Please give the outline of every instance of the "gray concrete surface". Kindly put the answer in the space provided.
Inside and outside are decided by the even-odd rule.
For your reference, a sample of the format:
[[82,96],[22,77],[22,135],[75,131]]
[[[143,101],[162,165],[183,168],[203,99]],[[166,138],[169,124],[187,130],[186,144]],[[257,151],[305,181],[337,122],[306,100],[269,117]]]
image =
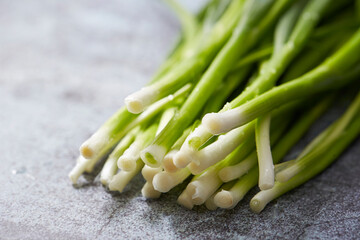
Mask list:
[[[355,142],[327,171],[305,185],[287,194],[268,206],[265,211],[258,215],[249,210],[248,203],[256,188],[234,210],[209,212],[203,207],[198,207],[193,211],[188,211],[175,203],[180,187],[154,201],[148,201],[141,197],[140,191],[143,181],[140,177],[136,178],[123,194],[109,194],[92,175],[81,179],[81,187],[74,188],[67,177],[78,153],[78,146],[121,105],[124,97],[142,86],[150,77],[175,41],[179,26],[173,15],[160,1],[138,0],[112,0],[46,1],[42,0],[16,1],[0,0],[0,7],[0,226],[0,239],[236,239],[360,239],[360,223],[360,141]],[[294,155],[323,126],[331,121],[345,104],[341,100],[339,110],[334,110],[313,129],[292,152],[288,158]],[[186,4],[195,9],[198,2],[187,0]]]

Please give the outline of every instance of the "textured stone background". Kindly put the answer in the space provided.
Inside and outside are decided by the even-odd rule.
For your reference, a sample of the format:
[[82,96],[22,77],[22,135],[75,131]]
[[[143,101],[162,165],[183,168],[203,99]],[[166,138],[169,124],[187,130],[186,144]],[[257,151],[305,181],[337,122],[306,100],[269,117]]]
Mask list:
[[[92,175],[81,179],[81,188],[74,188],[67,177],[78,153],[78,146],[121,105],[124,97],[142,86],[150,77],[175,41],[179,26],[173,15],[160,1],[138,0],[108,0],[48,1],[40,0],[18,1],[0,0],[0,120],[0,239],[121,239],[134,238],[167,239],[171,238],[242,239],[306,238],[315,239],[360,239],[360,166],[359,162],[360,148],[359,140],[334,164],[323,174],[271,204],[259,215],[252,213],[248,206],[249,199],[257,190],[253,190],[234,210],[209,212],[203,207],[198,207],[193,211],[186,210],[176,204],[179,188],[174,190],[155,201],[148,201],[141,197],[140,190],[144,181],[138,176],[124,194],[109,194]],[[333,110],[302,141],[292,152],[289,158],[298,152],[301,147],[345,106],[345,101],[340,101],[338,109]],[[194,10],[201,2],[188,0],[184,3]]]

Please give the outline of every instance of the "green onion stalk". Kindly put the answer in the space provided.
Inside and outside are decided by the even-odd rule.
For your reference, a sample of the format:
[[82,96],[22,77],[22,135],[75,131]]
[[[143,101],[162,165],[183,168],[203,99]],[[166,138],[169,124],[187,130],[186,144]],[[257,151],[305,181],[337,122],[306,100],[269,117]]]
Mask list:
[[123,137],[134,128],[140,125],[145,124],[151,122],[156,115],[165,109],[173,105],[177,101],[181,98],[183,98],[188,94],[191,89],[192,84],[186,85],[175,93],[160,100],[155,103],[140,115],[136,115],[128,112],[125,107],[122,108],[109,119],[105,124],[101,126],[99,130],[95,132],[92,136],[81,145],[80,150],[81,154],[85,159],[89,159],[96,162],[108,153],[119,141]]
[[148,199],[155,199],[160,197],[161,196],[161,192],[158,191],[154,189],[154,187],[150,182],[146,182],[143,187],[141,191],[143,197],[147,198]]
[[136,165],[135,168],[130,171],[121,171],[114,175],[108,186],[110,191],[114,191],[123,192],[124,189],[129,182],[140,172],[144,165],[144,164],[140,159],[136,161]]
[[[223,168],[219,173],[220,178],[226,182],[233,180],[238,179],[231,189],[227,190],[221,191],[215,196],[214,201],[217,206],[221,208],[232,208],[236,206],[238,202],[242,200],[246,193],[251,189],[258,184],[259,170],[255,153],[253,153],[253,158],[248,158],[238,164],[244,163],[243,167],[249,166],[245,175],[242,169],[238,170],[236,165],[231,165],[226,168]],[[330,107],[335,97],[331,96],[322,100],[316,105],[308,111],[304,113],[288,131],[275,144],[273,152],[273,160],[276,165],[286,154],[300,139],[317,119]],[[227,171],[231,177],[227,178],[222,171]]]
[[[127,145],[121,143],[130,136],[127,135],[120,143],[122,148],[119,147],[119,151],[115,151],[110,155],[114,158],[120,155],[120,148],[122,152],[121,157],[118,157],[117,164],[120,171],[116,174],[111,176],[111,180],[107,183],[110,191],[117,191],[122,192],[126,185],[143,169],[144,165],[139,156],[141,149],[147,146],[154,138],[159,127],[159,122],[157,121],[148,126],[145,125],[145,128],[140,130],[134,129],[134,135],[136,135],[131,144],[129,140]],[[158,121],[163,122],[169,120],[168,111],[164,111]],[[147,190],[150,190],[149,186],[147,186]],[[172,110],[171,108],[167,110]],[[127,147],[125,151],[124,150]]]
[[[331,96],[326,98],[319,103],[298,120],[298,123],[293,126],[293,130],[288,131],[288,133],[284,136],[280,136],[278,131],[271,134],[271,147],[277,145],[272,153],[275,157],[275,159],[279,159],[284,156],[289,149],[295,144],[297,139],[309,128],[314,121],[324,113],[326,109],[330,107],[335,97]],[[253,168],[257,165],[257,153],[258,152],[254,151],[249,155],[242,161],[237,164],[226,167],[219,171],[219,176],[223,182],[228,182],[237,179],[241,177],[247,173]],[[290,144],[287,144],[285,148],[278,147],[284,145],[284,141],[289,141]],[[277,142],[280,137],[284,139],[279,145]]]
[[[308,3],[299,18],[294,29],[286,42],[282,43],[285,33],[289,31],[287,28],[291,28],[290,24],[285,25],[280,20],[277,37],[282,39],[276,41],[278,47],[274,49],[278,51],[273,53],[273,56],[269,62],[265,66],[257,80],[239,96],[233,101],[235,106],[239,106],[240,105],[273,87],[281,75],[286,69],[286,68],[302,49],[319,20],[322,13],[331,1],[327,0],[322,1],[313,0]],[[229,131],[226,128],[222,129],[225,124],[218,123],[214,118],[222,114],[228,114],[233,111],[225,111],[219,114],[213,113],[206,115],[203,119],[203,124],[214,134],[219,134]],[[291,20],[295,19],[297,12],[292,9],[289,9],[289,15],[285,15],[283,21],[287,23]],[[295,10],[301,9],[302,5],[296,6]]]
[[357,81],[360,76],[360,19],[357,11],[360,1],[302,0],[210,0],[197,15],[190,13],[175,0],[164,0],[172,9],[179,20],[182,32],[174,48],[146,86],[125,98],[125,104],[87,140],[80,146],[80,157],[68,176],[75,185],[83,172],[91,172],[97,166],[104,163],[100,173],[100,182],[111,191],[124,191],[125,187],[140,171],[145,181],[140,193],[146,198],[158,198],[186,180],[192,178],[178,198],[178,203],[190,209],[197,205],[205,204],[208,209],[233,208],[252,187],[259,185],[260,191],[249,204],[256,213],[262,211],[267,203],[308,180],[329,166],[360,133],[360,93],[343,115],[320,134],[293,160],[280,163],[286,154],[338,97],[341,89]]
[[153,179],[152,183],[154,187],[154,189],[160,192],[164,193],[169,191],[176,186],[181,183],[187,178],[191,175],[189,169],[185,168],[179,170],[175,172],[169,172],[163,171],[156,174]]
[[[142,119],[142,121],[138,121],[134,124],[134,120],[138,118],[138,115],[130,113],[125,107],[123,107],[109,119],[106,123],[101,126],[99,130],[90,137],[80,148],[80,152],[83,157],[87,159],[100,159],[109,152],[110,149],[131,129],[137,124],[140,124],[149,120],[150,119]],[[208,44],[209,51],[213,51],[216,52],[216,48],[214,45],[219,45],[217,48],[228,38],[237,20],[237,14],[243,5],[242,0],[235,0],[229,7],[219,20],[213,27],[211,35],[213,36]],[[154,77],[150,85],[154,84],[169,74],[171,75],[170,66],[173,66],[175,62],[178,62],[180,57],[186,49],[183,48],[184,43],[180,42],[175,48],[166,61],[160,68],[158,72]],[[166,99],[172,101],[176,95],[184,91],[184,88],[190,90],[188,85],[175,93],[175,91],[171,92],[174,95],[170,95],[159,101],[160,102]],[[150,107],[153,111],[158,107],[157,111],[164,109],[157,103]],[[214,18],[214,13],[208,13],[206,7],[203,12],[207,17]],[[187,28],[192,24],[184,24],[185,31],[191,31]],[[186,12],[180,16],[191,18]],[[203,15],[201,21],[198,16],[199,23],[206,20]],[[191,77],[190,70],[187,76]],[[175,73],[172,77],[177,77]],[[200,63],[202,60],[198,59]]]
[[358,30],[339,50],[317,67],[303,76],[284,84],[278,86],[241,106],[222,113],[213,114],[208,116],[205,124],[209,131],[214,133],[225,132],[250,122],[256,118],[273,110],[283,104],[296,100],[305,98],[326,91],[339,88],[347,85],[359,76],[360,66],[360,55],[356,53],[360,52],[360,30]]
[[[199,150],[190,155],[182,156],[179,152],[177,155],[176,164],[180,161],[188,161],[189,158],[191,158],[191,163],[187,166],[193,174],[198,174],[204,170],[208,167],[222,160],[244,141],[252,137],[254,130],[254,121],[248,125],[235,129],[219,137],[218,140]],[[292,103],[291,105],[281,108],[273,114],[278,118],[276,125],[277,125],[281,122],[284,126],[284,122],[286,122],[287,112],[292,111],[296,108]]]
[[[188,185],[186,189],[187,195],[189,195],[193,204],[198,205],[202,204],[220,187],[223,182],[218,175],[219,171],[228,166],[233,165],[241,161],[250,153],[255,149],[254,135],[248,137],[245,141],[221,161],[213,165],[194,177]],[[285,118],[283,114],[281,119],[277,119],[274,123],[274,140],[280,137],[283,132],[285,131],[287,124],[292,118]],[[183,205],[186,207],[188,205]]]
[[186,60],[180,62],[157,81],[128,96],[125,100],[126,105],[128,110],[133,113],[140,113],[148,106],[157,100],[172,93],[177,89],[190,81],[194,81],[205,69],[210,63],[221,48],[230,36],[236,25],[237,19],[240,17],[244,3],[244,0],[235,0],[230,5],[219,21],[214,26],[211,32],[202,38],[202,40],[207,40],[199,46],[195,43],[193,51],[186,50],[188,56]]
[[118,159],[117,162],[118,168],[124,171],[132,171],[136,166],[136,162],[140,157],[140,151],[148,145],[149,145],[154,138],[159,125],[157,124],[153,124],[149,127],[148,127],[138,134],[135,140]]
[[192,207],[195,203],[199,205],[205,202],[207,198],[221,186],[222,182],[217,176],[218,171],[222,168],[234,162],[240,161],[255,148],[254,138],[247,140],[243,143],[234,151],[230,154],[223,160],[212,166],[208,168],[202,173],[195,176],[193,178],[181,195],[179,196],[178,201],[181,205],[187,208]]
[[331,132],[324,131],[326,134],[323,136],[319,135],[321,140],[315,138],[316,145],[314,144],[308,153],[302,154],[300,158],[294,161],[284,169],[278,173],[277,173],[276,177],[277,181],[282,182],[286,182],[297,174],[311,165],[313,160],[318,158],[326,152],[332,147],[334,143],[341,135],[346,129],[346,128],[353,120],[356,115],[360,113],[360,94],[359,94],[347,111],[338,121],[334,123],[334,126],[330,126],[328,131]]
[[225,191],[226,191],[232,188],[232,187],[235,183],[235,181],[231,181],[224,184],[213,194],[205,201],[205,205],[208,210],[212,210],[213,211],[217,209],[218,207],[215,203],[215,197],[217,194],[218,193],[224,190]]
[[[265,116],[257,119],[255,125],[255,135],[258,160],[260,168],[260,172],[259,185],[260,189],[267,188],[271,188],[273,184],[274,179],[273,168],[273,162],[271,153],[270,138],[270,128],[271,114],[268,114]],[[273,52],[273,56],[265,66],[271,66],[275,57],[279,53],[286,43],[298,17],[302,10],[302,6],[306,1],[300,1],[291,7],[284,15],[279,21],[276,27],[275,31]],[[276,79],[276,75],[277,71],[275,70],[272,75],[273,76],[273,85]],[[249,159],[255,158],[252,153]],[[253,81],[262,81],[256,79]],[[286,67],[285,64],[281,66]],[[265,71],[267,69],[264,67]]]
[[[330,126],[326,131],[331,130],[327,133],[335,137],[330,141],[325,143],[319,142],[317,147],[321,148],[327,146],[327,151],[322,151],[315,148],[302,158],[295,162],[297,164],[285,167],[284,171],[295,166],[300,166],[301,171],[286,182],[276,182],[272,189],[261,191],[253,197],[250,203],[251,209],[255,212],[261,212],[269,202],[278,197],[304,183],[321,172],[331,164],[350,144],[353,141],[360,135],[360,112],[359,107],[360,95],[359,93],[352,105],[348,109],[346,113],[336,123],[337,126],[341,126],[341,131],[336,127]],[[302,167],[303,161],[312,163],[308,165],[304,168]]]
[[[174,0],[165,0],[174,11],[181,22],[182,33],[175,47],[171,52],[169,56],[154,75],[148,85],[150,85],[157,81],[167,73],[177,64],[192,57],[198,48],[209,35],[212,31],[216,32],[216,30],[212,30],[216,24],[217,24],[217,28],[221,28],[221,24],[217,23],[219,20],[224,14],[229,5],[230,1],[211,1],[198,13],[196,17],[194,16]],[[227,14],[229,16],[233,15],[239,3],[233,3],[233,4]],[[230,21],[230,16],[222,20],[223,22]]]
[[[261,70],[261,73],[258,78],[235,99],[231,103],[226,105],[222,111],[235,107],[244,103],[272,87],[286,69],[286,68],[302,49],[319,20],[322,13],[326,8],[330,1],[325,1],[309,1],[304,10],[304,1],[300,1],[289,9],[280,20],[275,31],[275,40],[272,58],[269,61]],[[190,135],[188,143],[196,149],[200,145],[208,140],[213,135],[201,125],[194,133]],[[185,145],[183,152],[178,154],[178,159],[182,153],[182,160],[185,155],[195,155],[194,151],[189,151]],[[180,159],[179,160],[179,167],[186,165],[186,163],[182,164]],[[212,115],[208,115],[203,120],[206,125],[207,117]],[[267,121],[270,121],[270,117],[266,117]],[[249,124],[246,128],[253,128]],[[219,126],[212,125],[213,129]],[[266,149],[266,147],[260,147],[260,149]],[[271,162],[271,158],[266,162]],[[292,32],[293,26],[295,26],[294,30]],[[192,144],[195,142],[197,143],[196,145]]]
[[[248,66],[237,70],[229,74],[226,78],[223,84],[222,83],[212,97],[211,96],[212,101],[207,102],[202,111],[201,117],[208,112],[215,111],[219,110],[223,105],[226,100],[231,93],[240,88],[239,85],[244,82],[251,68]],[[199,120],[196,120],[191,127],[189,127],[184,131],[182,135],[175,143],[171,148],[171,149],[165,156],[162,162],[162,164],[166,172],[167,171],[174,172],[180,168],[174,163],[174,158],[177,152],[178,152],[191,131],[198,126]]]
[[231,37],[208,68],[200,80],[179,111],[160,134],[156,138],[152,145],[151,145],[143,151],[141,157],[145,163],[151,166],[159,166],[162,160],[166,154],[185,128],[194,120],[194,116],[198,113],[214,91],[216,90],[216,86],[220,83],[224,77],[229,71],[231,67],[231,63],[235,61],[251,49],[263,34],[268,30],[283,11],[289,5],[288,1],[284,0],[274,2],[269,0],[260,2],[246,1],[244,5],[244,12]]
[[100,174],[100,180],[104,186],[109,184],[113,177],[116,173],[118,169],[117,163],[119,158],[122,156],[125,151],[132,143],[135,139],[136,134],[139,132],[139,128],[135,128],[135,129],[124,137],[119,143],[109,156],[104,165]]

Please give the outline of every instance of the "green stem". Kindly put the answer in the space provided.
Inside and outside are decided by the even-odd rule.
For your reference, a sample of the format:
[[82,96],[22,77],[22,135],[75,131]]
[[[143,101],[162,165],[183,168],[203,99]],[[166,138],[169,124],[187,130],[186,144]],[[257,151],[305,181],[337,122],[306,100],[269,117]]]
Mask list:
[[121,171],[116,174],[112,179],[112,180],[109,184],[109,190],[112,191],[118,191],[121,193],[129,182],[140,172],[144,165],[144,164],[140,159],[136,162],[136,166],[134,170],[130,171]]
[[[303,47],[319,20],[322,13],[331,0],[312,0],[306,6],[296,24],[294,29],[286,42],[280,50],[276,49],[277,51],[266,66],[262,70],[257,80],[255,80],[253,84],[244,91],[227,106],[227,109],[236,107],[241,105],[258,95],[266,91],[270,88],[274,86],[275,83],[291,62],[297,55]],[[296,18],[292,15],[296,15],[296,11],[303,8],[300,4],[293,7],[299,8],[294,10],[290,9],[290,11],[295,11],[295,14],[287,16],[284,20],[294,21]],[[290,28],[291,24],[284,24],[284,27]],[[284,39],[277,40],[279,46]],[[289,29],[285,29],[284,32],[288,33]]]
[[191,88],[191,84],[189,84],[178,90],[175,94],[166,97],[156,102],[140,115],[136,115],[129,112],[127,110],[125,107],[122,108],[116,113],[104,124],[87,140],[81,145],[80,149],[81,155],[88,159],[100,159],[109,152],[110,149],[114,147],[119,140],[135,127],[140,125],[145,124],[152,120],[159,112],[173,104],[177,100],[184,97],[189,92]]
[[[168,71],[172,69],[174,65],[181,61],[186,54],[185,53],[192,47],[191,42],[184,39],[189,39],[182,34],[172,50],[170,52],[167,58],[154,75],[149,83],[149,86],[163,77]],[[202,31],[206,33],[209,29],[207,28],[212,28],[215,22],[221,17],[229,3],[229,2],[225,3],[225,1],[211,1],[206,4],[202,10],[196,15],[195,24],[201,25]],[[190,19],[192,18],[191,14],[185,11],[187,10],[181,9],[186,12],[184,17],[186,18],[189,17],[189,20],[182,20],[191,25],[193,20]],[[188,29],[183,32],[191,32],[192,27],[187,28],[184,23],[182,28]],[[195,35],[193,40],[197,40]],[[214,8],[217,11],[213,11]],[[189,14],[191,16],[185,16]]]
[[239,60],[234,66],[231,71],[236,71],[244,67],[245,66],[255,63],[263,59],[268,57],[272,54],[273,50],[273,46],[267,46],[262,48],[261,48],[252,52]]
[[319,93],[341,87],[347,84],[352,80],[359,75],[359,66],[360,54],[356,54],[360,51],[360,30],[358,30],[346,44],[319,66],[310,72],[290,82],[281,85],[244,104],[237,108],[221,113],[213,115],[214,118],[220,126],[221,132],[225,132],[245,124],[266,113],[269,112],[283,104],[296,100],[302,99]]
[[[273,8],[282,6],[282,9],[276,11],[277,15],[271,11],[266,15],[262,22],[258,23],[273,1],[261,1],[261,4],[251,1],[247,1],[243,15],[237,27],[232,36],[216,57],[190,95],[178,113],[157,137],[152,145],[142,153],[142,158],[144,162],[153,162],[154,166],[160,164],[164,156],[185,128],[193,121],[195,116],[201,109],[223,78],[231,68],[231,63],[248,51],[254,45],[258,39],[269,27],[276,20],[278,16],[288,3],[287,0],[281,1],[277,1]],[[249,34],[254,36],[249,38]],[[263,25],[266,26],[259,30]],[[259,26],[254,28],[257,24]],[[270,20],[268,16],[271,16]]]
[[[278,163],[286,154],[301,138],[316,120],[330,107],[335,97],[331,96],[326,98],[321,101],[307,112],[302,115],[302,116],[278,142],[276,142],[273,152],[273,158],[274,164]],[[258,181],[259,174],[259,170],[257,166],[251,169],[248,173],[240,178],[236,183],[229,191],[231,193],[226,193],[227,197],[231,196],[233,205],[236,205],[250,189],[257,185]]]
[[261,191],[253,197],[250,203],[250,206],[253,211],[258,213],[262,211],[269,202],[275,199],[289,191],[299,186],[314,177],[321,172],[331,164],[335,159],[339,157],[342,152],[357,138],[360,133],[360,114],[358,114],[356,118],[352,121],[346,131],[329,148],[322,155],[317,157],[311,167],[306,168],[297,175],[292,178],[288,181],[283,183],[279,182],[276,182],[273,188],[265,191]]
[[360,112],[360,92],[351,105],[341,118],[336,121],[335,125],[331,125],[328,129],[324,131],[326,134],[325,136],[319,135],[322,139],[320,142],[316,137],[314,141],[318,144],[309,143],[313,147],[309,150],[306,148],[307,154],[301,154],[301,158],[296,159],[293,163],[285,169],[281,171],[276,175],[276,179],[281,182],[287,181],[293,177],[306,168],[313,164],[313,161],[321,156],[330,149],[338,139],[341,138],[346,129],[349,125]]
[[[243,160],[243,158],[237,156],[235,153],[239,151],[244,151],[240,149],[235,149],[227,158],[227,166],[223,168],[219,171],[219,177],[223,180],[221,181],[227,182],[239,178],[253,168],[257,163],[257,151],[255,150],[252,152]],[[271,127],[271,137],[270,142],[271,146],[274,146],[284,134],[292,118],[282,116],[277,119],[275,118]]]
[[205,205],[208,210],[216,210],[218,206],[215,203],[214,199],[217,194],[218,193],[222,191],[226,191],[230,189],[235,183],[235,181],[231,181],[231,182],[226,183],[221,186],[217,191],[206,200]]
[[[242,144],[229,154],[223,155],[227,156],[221,161],[203,171],[201,174],[195,176],[192,180],[188,186],[192,193],[193,199],[195,204],[201,204],[213,194],[219,187],[223,182],[219,175],[219,171],[225,167],[236,163],[244,159],[250,152],[254,150],[255,145],[254,140],[254,136],[250,134]],[[281,117],[275,118],[274,125],[275,137],[279,138],[281,134],[285,131],[287,124],[285,123],[291,119],[286,120]],[[228,151],[224,149],[225,154]],[[214,144],[217,145],[216,141]],[[202,150],[206,150],[205,148]],[[190,165],[189,168],[191,170]],[[284,114],[281,115],[284,116]]]
[[185,41],[188,41],[192,39],[196,33],[196,31],[198,28],[198,22],[195,16],[182,7],[176,0],[164,0],[173,10],[176,14],[181,23]]
[[135,140],[125,152],[118,159],[117,164],[120,169],[126,171],[131,171],[136,168],[136,162],[140,157],[140,151],[142,150],[152,142],[154,138],[159,125],[157,121],[155,123],[138,133]]
[[332,37],[315,44],[315,45],[310,46],[306,49],[304,51],[295,61],[281,79],[281,83],[285,83],[289,81],[300,77],[320,64],[327,57],[331,55],[336,47],[347,37],[347,34],[342,33]]
[[207,113],[212,112],[219,111],[226,101],[231,93],[240,88],[239,86],[246,80],[249,73],[251,69],[249,65],[240,69],[235,72],[230,72],[224,81],[218,89],[213,93],[212,97],[210,97],[211,101],[208,101],[205,105],[202,111],[202,116],[206,114]]
[[259,189],[264,190],[271,188],[274,183],[274,168],[271,150],[270,137],[270,130],[271,114],[264,115],[266,116],[261,117],[256,120],[255,131],[255,135],[258,161],[259,169]]
[[[278,29],[283,28],[282,33],[277,35],[278,39],[277,40],[278,47],[274,50],[279,51],[273,53],[272,57],[268,63],[264,65],[258,78],[236,98],[231,103],[226,105],[221,112],[226,112],[226,110],[236,107],[242,104],[273,87],[281,75],[303,47],[319,20],[330,0],[311,0],[306,6],[299,18],[294,29],[289,37],[292,24],[287,22],[294,22],[297,18],[298,13],[303,9],[302,3],[294,5],[280,22]],[[213,114],[211,115],[206,115],[203,119],[203,123],[210,133],[204,134],[202,138],[209,137],[213,134],[217,134],[225,132],[228,129],[213,129],[222,125],[217,123],[217,119],[212,119]],[[284,21],[288,24],[283,24]]]
[[[125,100],[128,110],[137,114],[157,100],[172,93],[185,84],[191,81],[196,81],[197,79],[211,62],[217,53],[229,38],[235,27],[238,20],[241,15],[244,0],[234,0],[230,5],[219,21],[215,24],[212,30],[205,37],[199,36],[205,41],[194,41],[194,45],[190,44],[189,49],[185,50],[184,49],[185,55],[191,55],[184,61],[179,62],[172,70],[167,72],[164,76],[153,84],[142,89],[128,96]],[[137,107],[133,107],[134,104]]]
[[303,1],[299,1],[292,6],[280,19],[275,29],[274,38],[274,42],[273,53],[276,54],[280,52],[284,46],[284,45],[288,40],[292,32],[300,14],[303,10],[306,1],[302,0]]
[[109,156],[104,165],[100,174],[100,180],[103,185],[108,185],[112,178],[116,173],[118,169],[117,164],[117,162],[119,158],[130,145],[134,140],[136,135],[139,131],[139,128],[136,128],[125,136],[118,144]]

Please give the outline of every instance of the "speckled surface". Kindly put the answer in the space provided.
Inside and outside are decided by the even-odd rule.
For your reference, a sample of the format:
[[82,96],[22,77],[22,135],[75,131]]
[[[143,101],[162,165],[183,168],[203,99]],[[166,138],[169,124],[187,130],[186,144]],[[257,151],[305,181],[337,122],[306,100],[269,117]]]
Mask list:
[[[203,207],[197,207],[193,212],[176,205],[179,187],[155,201],[148,201],[141,197],[140,191],[143,181],[140,177],[136,178],[123,194],[109,194],[91,175],[81,179],[81,188],[74,188],[66,176],[74,164],[80,144],[121,105],[125,96],[142,86],[155,70],[175,41],[179,26],[171,12],[159,1],[140,0],[44,1],[37,0],[21,1],[0,0],[0,164],[0,239],[177,239],[360,239],[360,140],[356,141],[327,171],[305,185],[287,194],[268,206],[260,215],[252,213],[248,206],[249,199],[258,190],[254,189],[234,210],[209,212]],[[318,129],[314,128],[290,154],[296,154]],[[334,109],[318,126],[322,127],[333,119],[339,111]],[[187,0],[186,4],[195,9],[198,2]]]

